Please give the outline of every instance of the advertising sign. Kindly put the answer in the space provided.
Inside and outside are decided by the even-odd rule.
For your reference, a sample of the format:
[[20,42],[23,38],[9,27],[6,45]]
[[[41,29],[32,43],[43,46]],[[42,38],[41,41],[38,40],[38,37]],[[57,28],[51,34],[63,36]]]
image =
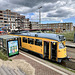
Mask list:
[[18,41],[16,40],[12,41],[8,41],[8,56],[10,56],[14,55],[19,54],[18,45]]

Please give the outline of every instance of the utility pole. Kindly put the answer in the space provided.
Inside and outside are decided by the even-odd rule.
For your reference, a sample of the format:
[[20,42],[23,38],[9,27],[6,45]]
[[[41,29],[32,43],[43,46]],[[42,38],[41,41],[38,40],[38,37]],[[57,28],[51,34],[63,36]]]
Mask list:
[[[41,10],[40,9],[43,7],[41,6],[38,8],[39,10],[39,24],[41,24]],[[41,28],[40,26],[40,30],[41,32]]]

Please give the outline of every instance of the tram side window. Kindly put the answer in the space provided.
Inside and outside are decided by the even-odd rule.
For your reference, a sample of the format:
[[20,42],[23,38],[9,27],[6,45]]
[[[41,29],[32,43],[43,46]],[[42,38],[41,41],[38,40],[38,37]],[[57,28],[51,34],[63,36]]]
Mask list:
[[35,40],[35,45],[42,46],[42,40],[36,39]]
[[27,43],[27,38],[23,37],[23,42]]
[[30,44],[34,44],[34,39],[30,38],[28,38],[28,43]]

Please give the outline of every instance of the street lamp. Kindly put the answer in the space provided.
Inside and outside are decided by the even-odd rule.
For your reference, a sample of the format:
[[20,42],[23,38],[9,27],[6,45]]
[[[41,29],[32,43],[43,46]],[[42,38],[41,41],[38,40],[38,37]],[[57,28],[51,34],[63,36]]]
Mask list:
[[[41,6],[37,9],[39,9],[39,24],[41,24],[41,13],[40,9],[43,7]],[[41,28],[40,26],[40,30],[41,32]]]

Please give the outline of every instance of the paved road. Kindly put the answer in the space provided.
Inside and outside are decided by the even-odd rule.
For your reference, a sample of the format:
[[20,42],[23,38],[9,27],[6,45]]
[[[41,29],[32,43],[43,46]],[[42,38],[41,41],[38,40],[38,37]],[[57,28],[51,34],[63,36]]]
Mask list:
[[73,48],[67,47],[67,51],[70,52],[75,53],[75,48]]
[[73,47],[75,48],[75,43],[74,43],[71,41],[66,41],[66,46]]
[[15,59],[23,59],[29,63],[35,68],[35,72],[36,74],[34,75],[74,75],[74,73],[72,73],[64,69],[62,69],[62,68],[55,65],[47,61],[42,59],[29,54],[24,52],[20,51],[20,55],[12,58]]

